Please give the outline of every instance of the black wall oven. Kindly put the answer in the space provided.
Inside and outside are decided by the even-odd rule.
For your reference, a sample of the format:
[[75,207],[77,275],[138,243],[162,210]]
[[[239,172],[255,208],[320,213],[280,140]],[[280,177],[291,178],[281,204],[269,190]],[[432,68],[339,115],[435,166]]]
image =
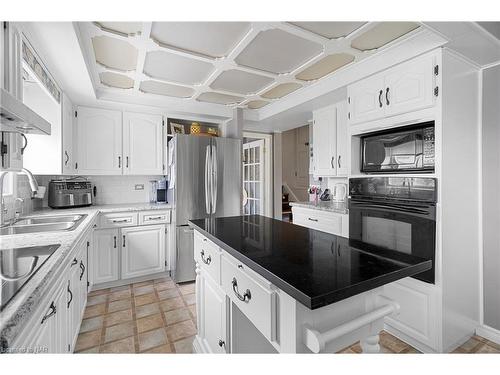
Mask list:
[[358,241],[382,248],[431,260],[433,264],[431,269],[412,277],[428,283],[435,283],[436,217],[436,179],[432,178],[397,177],[370,177],[368,178],[353,178],[349,180],[349,238]]
[[369,134],[361,136],[361,148],[362,156],[361,171],[367,173],[426,173],[433,172],[435,165],[435,148],[434,121]]

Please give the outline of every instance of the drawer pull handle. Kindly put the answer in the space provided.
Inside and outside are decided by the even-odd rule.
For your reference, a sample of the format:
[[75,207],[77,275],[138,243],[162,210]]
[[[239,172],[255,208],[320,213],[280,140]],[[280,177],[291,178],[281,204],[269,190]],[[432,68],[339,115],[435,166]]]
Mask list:
[[41,325],[42,324],[49,318],[56,314],[56,307],[54,301],[51,302],[49,309],[50,307],[50,312],[43,317],[41,321]]
[[210,254],[205,260],[205,254],[203,249],[200,254],[201,256],[202,261],[207,265],[209,265],[211,262],[211,258]]
[[147,220],[159,220],[163,219],[163,216],[158,216],[154,217],[148,217]]
[[86,267],[85,266],[83,262],[84,261],[80,261],[80,267],[81,271],[79,279],[81,280],[79,281],[81,281],[84,275]]
[[70,288],[70,282],[68,281],[67,291],[69,295],[69,297],[70,297],[68,302],[67,303],[67,308],[69,309],[70,306],[73,299],[73,293]]
[[318,219],[308,218],[309,221],[318,222]]
[[78,262],[79,261],[75,258],[74,258],[71,264],[71,267],[77,264]]
[[124,223],[129,222],[129,219],[115,219],[111,221],[114,223]]
[[242,296],[239,292],[238,289],[237,281],[235,277],[233,277],[232,282],[232,287],[235,294],[239,300],[245,302],[249,302],[251,298],[251,293],[249,289],[246,290]]

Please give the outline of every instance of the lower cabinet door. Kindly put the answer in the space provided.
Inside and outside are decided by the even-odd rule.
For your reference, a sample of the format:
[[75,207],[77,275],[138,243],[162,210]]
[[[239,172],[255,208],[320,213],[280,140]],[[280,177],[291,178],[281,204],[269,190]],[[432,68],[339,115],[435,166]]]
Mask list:
[[119,276],[118,249],[120,240],[119,235],[119,229],[106,229],[104,230],[96,230],[94,233],[94,244],[92,254],[92,280],[93,284],[97,284],[107,282],[118,280]]
[[67,330],[66,291],[66,284],[63,283],[54,298],[48,302],[45,310],[39,321],[35,323],[34,329],[38,330],[30,346],[28,347],[36,353],[67,353],[66,334]]
[[69,278],[67,282],[67,299],[66,306],[68,322],[67,338],[66,337],[67,346],[66,350],[71,353],[74,349],[74,346],[81,318],[81,286],[79,280],[80,271],[79,266],[79,257],[77,257],[72,261],[71,265]]
[[216,285],[210,278],[204,275],[200,278],[202,283],[202,293],[201,309],[200,309],[203,334],[203,340],[208,350],[213,353],[225,353],[227,344],[226,329],[226,297],[220,286]]
[[124,279],[146,275],[164,271],[165,267],[165,225],[152,225],[150,226],[145,226],[125,228],[121,228],[121,269],[122,273],[121,278]]

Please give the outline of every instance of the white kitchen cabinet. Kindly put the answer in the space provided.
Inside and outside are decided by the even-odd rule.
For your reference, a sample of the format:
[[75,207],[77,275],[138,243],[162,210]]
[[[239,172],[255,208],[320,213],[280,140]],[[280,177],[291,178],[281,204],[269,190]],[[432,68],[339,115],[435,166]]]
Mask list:
[[435,89],[435,76],[440,73],[436,63],[436,56],[430,53],[403,63],[348,86],[349,119],[351,124],[366,122],[434,106],[436,95],[440,94]]
[[70,175],[74,173],[75,159],[75,149],[73,146],[73,142],[74,114],[73,105],[71,101],[67,95],[63,92],[62,99],[62,120],[62,174],[66,175]]
[[67,306],[67,291],[65,283],[57,291],[54,297],[44,307],[44,312],[40,319],[34,322],[32,329],[36,331],[33,339],[27,348],[37,353],[63,353],[67,352],[67,348],[65,339],[67,332],[67,316],[66,312]]
[[348,87],[349,117],[352,124],[364,122],[380,118],[384,116],[383,98],[384,90],[384,78],[382,74],[377,74],[377,75],[364,79],[349,86]]
[[102,230],[96,230],[94,233],[94,244],[92,253],[92,260],[90,263],[92,266],[92,278],[91,283],[96,284],[118,280],[119,278],[118,248],[119,244],[119,229],[106,229]]
[[132,278],[164,271],[165,267],[165,226],[161,225],[152,225],[148,226],[130,227],[121,229],[121,279]]
[[337,123],[337,110],[336,106],[328,106],[330,107],[323,108],[314,112],[313,117],[313,133],[314,151],[313,149],[314,167],[313,174],[316,176],[333,176],[337,174],[336,163],[336,153],[337,145],[336,141]]
[[83,107],[78,107],[77,114],[76,144],[77,150],[77,159],[75,162],[75,172],[79,174],[98,175],[118,175],[122,174],[123,159],[122,154],[122,113],[119,111],[91,108]]
[[163,174],[163,135],[162,116],[138,113],[123,112],[123,152],[124,162],[123,173],[131,175],[158,175]]
[[313,175],[317,177],[340,176],[346,176],[348,171],[349,158],[348,151],[348,143],[349,139],[347,129],[347,120],[346,105],[344,101],[336,104],[314,111],[313,116]]
[[17,99],[22,100],[23,91],[22,74],[22,61],[21,56],[22,42],[22,38],[21,34],[13,22],[1,21],[1,36],[0,53],[1,69],[0,79],[1,77],[0,87],[4,89]]
[[337,154],[337,176],[347,176],[350,164],[349,147],[350,138],[348,133],[347,110],[347,102],[341,102],[336,105],[337,107],[337,130],[336,134]]
[[199,297],[202,301],[200,307],[198,321],[198,327],[200,327],[198,335],[202,338],[203,343],[208,352],[217,354],[226,352],[227,343],[226,326],[226,310],[227,310],[225,293],[222,290],[219,285],[213,282],[211,278],[207,277],[202,273],[197,280],[200,293]]

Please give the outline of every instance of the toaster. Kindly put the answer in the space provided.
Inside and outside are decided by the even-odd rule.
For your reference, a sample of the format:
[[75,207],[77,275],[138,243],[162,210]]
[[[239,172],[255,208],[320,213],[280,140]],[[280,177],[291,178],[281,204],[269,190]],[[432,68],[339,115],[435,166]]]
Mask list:
[[56,180],[55,180],[51,180],[49,183],[49,187],[48,206],[52,208],[64,208],[88,206],[92,205],[92,187],[89,181]]

